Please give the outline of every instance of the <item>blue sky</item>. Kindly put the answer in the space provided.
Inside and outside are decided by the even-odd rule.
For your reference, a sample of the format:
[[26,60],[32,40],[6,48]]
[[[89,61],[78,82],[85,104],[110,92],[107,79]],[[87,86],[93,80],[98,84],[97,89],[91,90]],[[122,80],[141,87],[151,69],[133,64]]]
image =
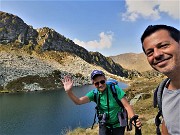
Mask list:
[[16,15],[23,19],[25,23],[32,26],[36,29],[37,28],[48,27],[53,29],[59,33],[72,40],[77,44],[83,47],[89,51],[97,51],[101,53],[105,56],[109,56],[132,52],[135,53],[142,53],[140,38],[143,32],[148,25],[155,24],[164,24],[173,26],[179,29],[180,27],[180,4],[179,0],[115,0],[117,1],[109,0],[85,0],[70,0],[63,1],[61,0],[52,1],[42,0],[32,0],[34,1],[26,0],[21,1],[11,0],[0,0],[0,10],[6,12]]

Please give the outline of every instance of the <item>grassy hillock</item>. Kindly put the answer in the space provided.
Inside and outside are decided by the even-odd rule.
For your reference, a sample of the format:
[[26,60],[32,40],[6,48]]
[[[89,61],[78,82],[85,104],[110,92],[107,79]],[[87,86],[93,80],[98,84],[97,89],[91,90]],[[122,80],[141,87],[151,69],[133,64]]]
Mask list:
[[114,56],[110,56],[110,59],[111,57],[114,61],[115,62],[119,64],[124,68],[130,70],[136,70],[140,72],[142,72],[152,70],[152,68],[148,63],[147,59],[144,53],[138,53],[140,54],[132,53],[123,53],[125,54],[121,54]]

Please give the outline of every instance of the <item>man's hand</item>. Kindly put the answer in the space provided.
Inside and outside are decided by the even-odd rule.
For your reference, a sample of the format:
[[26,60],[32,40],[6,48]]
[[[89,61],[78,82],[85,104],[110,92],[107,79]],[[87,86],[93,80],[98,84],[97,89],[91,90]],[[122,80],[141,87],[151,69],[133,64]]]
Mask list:
[[135,127],[135,135],[142,135],[141,128],[142,125],[139,119],[138,120],[138,115],[135,115],[130,119],[129,126],[128,125],[129,129],[127,130],[131,131],[132,129],[132,123]]
[[64,86],[65,92],[67,93],[72,90],[73,85],[73,81],[70,76],[65,76],[63,80],[62,81],[62,82]]
[[136,123],[136,127],[138,127],[138,129],[141,129],[142,124],[139,118],[138,120],[137,118]]

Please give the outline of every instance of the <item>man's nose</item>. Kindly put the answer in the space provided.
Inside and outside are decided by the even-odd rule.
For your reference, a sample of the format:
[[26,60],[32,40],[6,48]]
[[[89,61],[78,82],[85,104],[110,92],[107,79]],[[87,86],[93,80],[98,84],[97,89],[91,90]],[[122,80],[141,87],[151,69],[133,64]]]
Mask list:
[[99,83],[99,87],[100,87],[104,84]]
[[163,53],[160,49],[156,48],[154,50],[154,55],[153,53],[154,58],[158,58],[162,56],[163,54]]

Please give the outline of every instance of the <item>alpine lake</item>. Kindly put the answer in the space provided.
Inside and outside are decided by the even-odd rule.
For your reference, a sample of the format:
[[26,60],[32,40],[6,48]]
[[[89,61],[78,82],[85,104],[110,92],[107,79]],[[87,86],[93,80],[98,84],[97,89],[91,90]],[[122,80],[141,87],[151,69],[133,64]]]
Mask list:
[[[69,98],[66,94],[63,88],[61,89],[45,91],[39,91],[23,93],[4,94],[0,94],[0,135],[65,135],[68,130],[72,130],[78,127],[86,128],[91,127],[94,118],[95,112],[95,108],[96,104],[94,102],[82,105],[75,105]],[[91,85],[86,85],[79,87],[73,87],[73,91],[75,95],[79,97],[84,95],[95,87]],[[119,85],[122,90],[128,86],[125,84],[120,82]]]

